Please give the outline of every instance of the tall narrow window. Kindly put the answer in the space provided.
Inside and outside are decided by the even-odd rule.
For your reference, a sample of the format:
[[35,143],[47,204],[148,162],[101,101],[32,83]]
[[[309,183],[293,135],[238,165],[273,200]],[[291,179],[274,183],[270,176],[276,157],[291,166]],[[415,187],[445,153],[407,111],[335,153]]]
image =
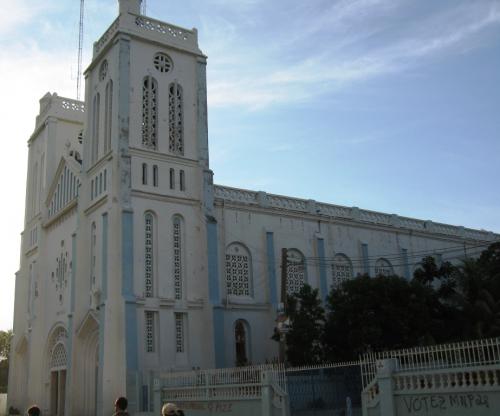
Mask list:
[[289,249],[288,254],[287,275],[286,290],[287,294],[292,295],[300,291],[305,282],[305,269],[304,258],[302,254],[298,250],[294,249]]
[[170,168],[169,175],[170,190],[171,189],[175,189],[175,172],[173,168]]
[[234,243],[229,245],[226,251],[226,290],[228,295],[241,296],[250,296],[250,276],[251,272],[250,263],[250,256],[248,250],[242,244]]
[[180,182],[180,189],[181,191],[185,191],[185,174],[184,170],[180,170],[179,176]]
[[145,297],[153,297],[153,261],[154,251],[153,253],[154,245],[153,238],[154,218],[152,212],[147,212],[145,215]]
[[153,185],[154,187],[158,187],[158,167],[157,165],[153,165]]
[[176,300],[182,299],[182,240],[181,217],[175,216],[173,222],[173,264],[174,286],[174,292]]
[[175,82],[170,84],[169,89],[169,151],[176,154],[184,154],[183,139],[183,98],[182,87],[177,83]]
[[184,353],[185,351],[184,317],[184,313],[175,313],[175,326],[176,348],[176,352],[179,353]]
[[146,352],[155,352],[155,346],[154,315],[155,313],[152,311],[145,311],[145,342]]
[[111,139],[112,117],[112,111],[113,89],[113,81],[109,80],[106,86],[105,99],[105,115],[104,148],[104,153],[107,153],[111,148]]
[[98,158],[99,146],[99,140],[100,106],[100,95],[98,92],[94,97],[93,106],[93,110],[92,114],[93,118],[92,129],[92,141],[91,158],[92,164],[96,162]]
[[143,86],[142,109],[142,143],[144,147],[156,150],[157,148],[157,118],[158,114],[157,101],[157,81],[151,76],[144,77]]
[[142,166],[142,183],[143,185],[147,185],[148,181],[148,177],[147,179],[148,173],[148,168],[146,163],[143,163]]
[[96,225],[94,221],[91,226],[90,251],[90,267],[91,265],[90,282],[92,288],[95,285],[96,281],[96,238],[97,240],[96,231]]

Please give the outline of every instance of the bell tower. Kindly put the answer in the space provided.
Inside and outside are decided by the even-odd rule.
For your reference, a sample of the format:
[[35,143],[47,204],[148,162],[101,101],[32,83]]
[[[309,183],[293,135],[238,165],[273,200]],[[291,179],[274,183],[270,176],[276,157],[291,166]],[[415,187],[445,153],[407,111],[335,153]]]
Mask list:
[[[78,276],[92,276],[78,280],[77,293],[90,294],[79,299],[82,314],[89,310],[99,318],[97,404],[98,414],[119,395],[126,394],[131,412],[153,410],[144,398],[154,371],[186,370],[195,367],[208,368],[214,366],[213,339],[207,270],[207,218],[211,217],[213,201],[212,173],[209,168],[207,123],[206,58],[199,48],[197,30],[178,27],[140,14],[142,0],[119,0],[119,16],[94,44],[92,61],[85,73],[87,106],[84,143],[83,181],[79,219],[79,257],[88,260],[91,247],[97,247],[91,260],[78,262]],[[196,338],[207,340],[208,348]]]

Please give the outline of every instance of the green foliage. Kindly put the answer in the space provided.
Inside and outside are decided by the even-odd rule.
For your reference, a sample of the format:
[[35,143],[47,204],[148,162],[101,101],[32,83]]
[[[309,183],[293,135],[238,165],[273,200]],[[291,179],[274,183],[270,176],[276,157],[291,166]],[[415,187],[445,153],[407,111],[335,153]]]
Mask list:
[[12,337],[12,329],[7,331],[0,331],[0,393],[7,393],[8,376],[9,366],[10,346]]
[[3,331],[0,330],[0,360],[3,359],[7,359],[9,358],[10,350],[10,345],[13,334],[12,331],[13,330]]
[[[312,289],[310,285],[305,284],[299,292],[287,298],[287,314],[291,322],[291,328],[286,337],[287,357],[287,361],[293,366],[308,364],[313,364],[321,362],[323,358],[321,340],[324,323],[324,311],[318,293],[318,289]],[[273,339],[277,340],[275,336]]]
[[328,311],[324,335],[324,343],[328,360],[335,361],[357,359],[360,354],[373,350],[406,347],[434,342],[443,327],[439,317],[443,311],[436,295],[430,287],[418,283],[414,284],[397,276],[379,276],[373,279],[365,275],[346,282],[338,289],[331,292],[328,298]]
[[327,298],[326,316],[318,296],[318,291],[306,285],[301,291],[288,299],[288,315],[291,320],[292,328],[287,336],[287,357],[292,365],[315,363],[323,360],[336,361],[357,359],[360,354],[373,350],[393,349],[468,339],[500,336],[500,242],[493,244],[477,258],[465,258],[457,267],[446,261],[438,266],[433,257],[424,257],[411,282],[397,276],[379,276],[375,278],[361,276],[343,283],[341,287],[332,290]]

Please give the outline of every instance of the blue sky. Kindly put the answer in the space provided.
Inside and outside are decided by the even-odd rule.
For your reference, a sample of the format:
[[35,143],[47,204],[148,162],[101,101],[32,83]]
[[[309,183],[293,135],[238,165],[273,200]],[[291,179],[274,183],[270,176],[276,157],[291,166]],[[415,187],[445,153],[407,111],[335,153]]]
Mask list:
[[[386,212],[500,232],[498,179],[500,171],[500,0],[193,0],[147,0],[147,15],[185,27],[198,27],[200,47],[208,56],[209,132],[211,163],[217,183]],[[0,329],[10,327],[14,274],[18,267],[19,234],[23,225],[27,149],[26,142],[33,129],[39,98],[48,91],[75,98],[79,0],[15,0],[0,16],[0,86],[2,93],[0,113],[5,147],[1,165],[4,187],[9,203],[2,206],[3,280],[7,282],[0,301],[6,308],[0,321]],[[117,16],[117,0],[86,0],[84,60],[88,65],[92,44]]]

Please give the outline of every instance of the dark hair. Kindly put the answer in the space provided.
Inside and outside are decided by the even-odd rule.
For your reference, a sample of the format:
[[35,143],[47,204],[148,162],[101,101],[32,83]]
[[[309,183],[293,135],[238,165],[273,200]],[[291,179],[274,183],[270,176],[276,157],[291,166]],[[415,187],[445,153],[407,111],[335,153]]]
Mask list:
[[27,410],[27,414],[30,416],[40,416],[41,412],[39,407],[35,405],[33,405]]
[[123,411],[127,409],[128,404],[128,400],[124,397],[118,397],[115,402],[115,406],[119,409]]
[[177,416],[184,416],[184,414],[183,410],[179,409],[177,411]]

